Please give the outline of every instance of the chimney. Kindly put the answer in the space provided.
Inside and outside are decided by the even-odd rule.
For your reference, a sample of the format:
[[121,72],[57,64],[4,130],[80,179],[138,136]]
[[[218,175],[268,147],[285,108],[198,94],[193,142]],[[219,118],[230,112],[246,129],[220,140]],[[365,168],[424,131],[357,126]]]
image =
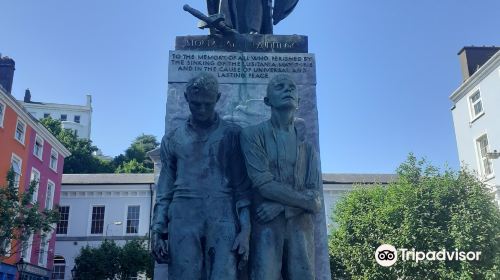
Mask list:
[[490,48],[485,46],[481,47],[469,46],[471,47],[465,47],[460,50],[458,54],[460,59],[463,78],[463,81],[467,80],[471,76],[487,61],[497,52],[500,50],[500,47],[491,46]]
[[92,103],[92,96],[90,95],[86,95],[86,106],[90,108]]
[[2,86],[7,92],[7,93],[11,94],[14,72],[15,68],[15,64],[14,60],[8,57],[2,57],[0,54],[0,86]]
[[25,90],[24,101],[26,103],[30,103],[31,101],[31,94],[29,89],[27,89]]

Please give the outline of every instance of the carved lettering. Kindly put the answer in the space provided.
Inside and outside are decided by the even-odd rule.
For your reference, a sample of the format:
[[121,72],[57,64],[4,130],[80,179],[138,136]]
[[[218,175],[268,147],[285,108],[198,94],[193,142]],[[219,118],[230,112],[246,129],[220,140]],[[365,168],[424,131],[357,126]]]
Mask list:
[[[182,52],[171,54],[170,65],[174,66],[176,71],[181,72],[193,71],[198,72],[210,72],[220,78],[229,78],[252,79],[268,79],[273,75],[280,73],[307,75],[314,70],[314,60],[313,56],[306,54],[270,54],[248,53],[240,54],[216,52],[210,52],[199,54],[190,54]],[[259,47],[266,48],[286,47],[284,43],[269,41],[260,43]],[[291,43],[287,43],[286,48],[294,45]],[[198,43],[202,42],[198,39]]]

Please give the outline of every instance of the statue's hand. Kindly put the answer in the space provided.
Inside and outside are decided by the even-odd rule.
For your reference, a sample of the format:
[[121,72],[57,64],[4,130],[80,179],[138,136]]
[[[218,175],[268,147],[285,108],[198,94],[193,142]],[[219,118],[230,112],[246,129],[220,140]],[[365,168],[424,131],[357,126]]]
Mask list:
[[154,232],[152,232],[152,238],[151,236],[152,246],[152,254],[156,261],[161,264],[166,264],[170,262],[170,256],[169,254],[167,240],[163,239],[160,233]]
[[240,255],[240,256],[238,264],[238,269],[241,270],[245,267],[248,261],[249,251],[250,230],[242,230],[237,236],[233,244],[232,251],[238,252],[236,253]]
[[264,202],[257,208],[256,213],[256,217],[258,222],[261,223],[265,223],[269,222],[279,215],[284,209],[283,205],[279,203],[273,202]]
[[308,207],[311,212],[316,213],[320,211],[321,211],[322,205],[322,200],[321,195],[318,191],[312,190],[307,190],[306,193],[309,199],[309,207]]

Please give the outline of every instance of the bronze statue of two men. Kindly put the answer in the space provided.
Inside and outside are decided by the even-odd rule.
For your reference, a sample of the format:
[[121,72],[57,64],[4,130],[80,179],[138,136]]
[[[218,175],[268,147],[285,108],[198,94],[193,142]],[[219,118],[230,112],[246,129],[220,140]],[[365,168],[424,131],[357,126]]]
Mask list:
[[272,108],[270,119],[257,125],[241,128],[220,118],[215,110],[220,94],[216,78],[212,74],[203,73],[190,80],[187,85],[185,95],[191,115],[184,125],[174,129],[163,138],[161,145],[162,168],[158,182],[152,229],[153,253],[157,261],[169,264],[168,275],[170,280],[238,280],[238,269],[244,268],[248,260],[249,278],[253,280],[314,280],[314,216],[321,208],[319,160],[314,149],[300,134],[302,130],[297,128],[295,114],[299,100],[297,85],[288,75],[278,75],[272,78],[268,85],[264,103]]

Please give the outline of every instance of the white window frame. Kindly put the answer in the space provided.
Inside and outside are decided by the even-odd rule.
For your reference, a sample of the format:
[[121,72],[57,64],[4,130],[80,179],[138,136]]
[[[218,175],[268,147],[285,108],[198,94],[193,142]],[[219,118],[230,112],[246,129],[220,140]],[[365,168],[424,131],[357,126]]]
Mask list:
[[56,232],[56,236],[64,236],[68,235],[69,229],[70,228],[69,225],[69,219],[70,215],[71,207],[70,205],[62,205],[58,206],[61,208],[62,207],[68,207],[68,214],[67,214],[68,216],[66,229],[66,233],[57,233],[57,224],[59,224],[60,220],[56,225],[55,232]]
[[11,239],[5,239],[3,243],[0,243],[0,247],[5,250],[6,254],[5,253],[5,257],[9,257],[12,256],[12,252],[10,252],[12,249],[11,245],[12,241]]
[[[68,119],[68,114],[60,114],[60,121],[62,122],[63,121],[67,121]],[[63,120],[63,116],[65,116],[65,120]]]
[[[475,139],[475,145],[477,161],[479,169],[480,176],[487,180],[491,179],[495,176],[494,171],[493,164],[492,160],[487,157],[487,154],[489,150],[489,143],[488,134],[484,133]],[[486,147],[485,146],[484,156],[481,147],[481,142],[482,138],[486,138],[486,139],[488,143]],[[488,162],[489,168],[491,172],[492,173],[486,174],[486,170],[485,161]]]
[[[73,122],[77,123],[81,123],[81,116],[79,115],[74,115],[73,120]],[[78,120],[78,121],[75,120],[79,119]]]
[[[131,205],[126,205],[125,210],[125,217],[124,221],[125,221],[123,228],[123,231],[124,235],[138,235],[140,232],[140,227],[141,221],[140,217],[141,211],[141,205],[137,204],[129,204]],[[127,233],[128,217],[128,211],[129,207],[139,207],[139,213],[137,229],[137,233]]]
[[39,266],[46,267],[47,265],[48,253],[49,245],[51,238],[51,234],[47,234],[45,237],[41,237],[40,240],[40,250],[38,255],[39,257],[38,262]]
[[[482,99],[481,91],[478,87],[472,91],[472,92],[468,97],[469,111],[471,122],[470,120],[471,123],[478,119],[479,118],[485,113],[484,106]],[[481,103],[481,112],[477,113],[476,114],[474,106],[479,103]],[[479,94],[479,99],[475,101],[472,100],[473,98],[476,94]]]
[[0,101],[0,105],[1,109],[0,114],[0,127],[3,127],[4,120],[5,116],[5,112],[7,107],[6,107],[5,103],[4,103]]
[[[22,121],[22,120],[18,118],[16,124],[16,126],[14,132],[14,137],[17,141],[23,145],[25,144],[26,133],[26,129],[27,127],[26,123]],[[18,139],[18,127],[20,123],[23,127],[23,132],[21,138],[22,139]]]
[[[57,151],[53,148],[51,148],[50,158],[49,161],[49,165],[50,169],[51,169],[55,172],[57,172],[58,164],[59,155]],[[55,155],[55,164],[53,164],[53,159],[52,155]]]
[[[61,257],[62,257],[64,262],[60,263],[56,263],[56,257],[54,257],[54,261],[53,265],[52,274],[50,279],[58,280],[65,279],[66,277],[66,269],[67,265],[65,260],[64,257],[60,256]],[[55,271],[56,267],[62,267],[62,278],[54,278]],[[60,274],[60,272],[57,273]]]
[[[44,140],[42,137],[37,134],[35,137],[35,139],[33,147],[33,155],[38,158],[38,159],[43,160],[43,156]],[[37,143],[41,143],[41,144],[38,155],[36,152]]]
[[[38,181],[34,191],[33,193],[32,202],[33,204],[37,202],[38,200],[38,195],[40,183],[41,174],[40,173],[37,169],[33,167],[31,171],[30,180],[30,185],[35,178],[35,177],[38,177],[37,180]],[[35,174],[39,174],[36,176],[35,175]]]
[[[106,205],[102,204],[97,204],[93,205],[90,205],[89,214],[88,225],[88,235],[91,236],[103,236],[107,233],[105,233],[106,229]],[[92,233],[92,218],[93,208],[95,207],[104,207],[103,225],[103,229],[102,233]]]
[[11,160],[11,167],[13,167],[13,162],[15,161],[19,162],[19,169],[20,167],[19,173],[16,173],[14,170],[15,174],[14,176],[15,176],[14,180],[16,181],[16,176],[18,175],[16,188],[19,189],[20,183],[21,185],[22,167],[22,161],[21,157],[18,156],[14,153],[12,153]]
[[[47,184],[47,188],[45,200],[45,209],[53,209],[53,205],[55,189],[55,183],[49,179],[48,178]],[[49,186],[52,186],[52,188],[49,188]],[[48,191],[51,190],[50,192]]]
[[[23,244],[23,248],[21,252],[21,256],[24,260],[24,261],[29,263],[31,259],[32,250],[33,240],[33,234],[31,234],[27,241]],[[24,247],[25,246],[27,247]]]

